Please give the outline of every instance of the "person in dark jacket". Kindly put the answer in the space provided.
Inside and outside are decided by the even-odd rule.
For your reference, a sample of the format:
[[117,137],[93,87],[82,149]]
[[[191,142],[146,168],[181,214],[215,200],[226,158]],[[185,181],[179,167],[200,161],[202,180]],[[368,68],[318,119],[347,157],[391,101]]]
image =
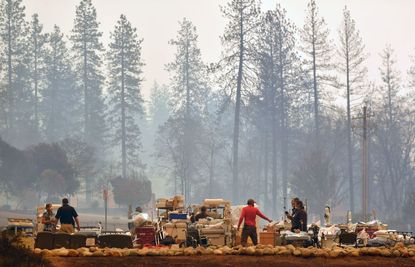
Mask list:
[[303,231],[307,231],[307,214],[306,212],[302,201],[298,200],[297,202],[296,200],[295,212],[292,216],[292,227],[291,231],[298,233],[298,232]]
[[293,219],[293,215],[295,214],[296,210],[296,204],[299,200],[300,202],[299,198],[296,197],[291,200],[292,209],[291,214],[287,211],[285,211],[285,213],[288,219],[292,221]]
[[80,231],[80,225],[78,215],[74,208],[68,204],[68,199],[63,197],[62,201],[62,205],[58,210],[55,217],[58,221],[59,219],[61,224],[60,232],[73,233],[74,233],[75,222],[76,222],[77,230]]

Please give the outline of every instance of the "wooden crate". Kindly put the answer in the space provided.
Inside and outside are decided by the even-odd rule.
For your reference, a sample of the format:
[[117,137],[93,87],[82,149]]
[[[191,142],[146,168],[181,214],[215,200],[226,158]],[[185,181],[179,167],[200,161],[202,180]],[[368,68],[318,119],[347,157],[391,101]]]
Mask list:
[[280,236],[278,232],[268,232],[264,231],[259,233],[259,243],[263,245],[271,245],[273,246],[280,245],[280,242],[281,243],[279,238]]
[[208,239],[209,240],[209,244],[217,246],[224,246],[226,244],[225,241],[225,236],[223,235],[211,234],[213,235],[208,234],[210,235],[205,235]]

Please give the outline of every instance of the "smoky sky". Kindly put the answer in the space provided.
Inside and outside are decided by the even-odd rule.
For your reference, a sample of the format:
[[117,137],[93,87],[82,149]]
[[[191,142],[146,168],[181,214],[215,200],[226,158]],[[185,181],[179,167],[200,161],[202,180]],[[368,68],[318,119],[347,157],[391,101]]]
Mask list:
[[[121,14],[125,14],[138,31],[139,37],[144,39],[142,46],[142,56],[145,63],[143,93],[146,98],[154,81],[161,83],[168,83],[169,77],[164,65],[173,59],[175,49],[168,44],[169,40],[176,37],[179,21],[186,17],[192,21],[197,28],[199,43],[203,59],[206,63],[215,62],[220,58],[222,49],[220,38],[223,32],[226,22],[220,11],[220,5],[225,5],[227,1],[223,0],[92,0],[97,10],[98,19],[103,36],[102,40],[106,48],[109,40],[109,34]],[[415,8],[415,0],[317,0],[317,4],[321,15],[327,22],[333,42],[338,43],[338,31],[342,18],[342,10],[346,4],[356,22],[356,27],[360,31],[369,56],[366,62],[369,72],[369,79],[376,82],[380,81],[379,68],[381,61],[379,54],[389,43],[395,51],[398,66],[404,85],[407,71],[411,63],[410,56],[415,55],[415,36],[411,28],[415,23],[415,17],[412,12]],[[75,15],[75,7],[80,0],[23,0],[28,16],[38,13],[46,31],[51,31],[54,24],[58,25],[65,34],[69,35],[72,28]],[[300,28],[303,24],[308,0],[263,0],[262,5],[263,10],[273,9],[277,3],[287,10],[288,17]]]

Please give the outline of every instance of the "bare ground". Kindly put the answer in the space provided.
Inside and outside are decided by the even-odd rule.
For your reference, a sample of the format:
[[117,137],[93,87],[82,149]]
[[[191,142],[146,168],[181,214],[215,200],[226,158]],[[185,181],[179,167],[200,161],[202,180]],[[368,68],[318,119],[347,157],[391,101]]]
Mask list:
[[154,267],[181,266],[196,266],[200,267],[223,266],[233,266],[266,267],[270,266],[287,267],[305,266],[309,267],[316,266],[333,266],[338,267],[345,266],[390,267],[398,267],[415,266],[415,261],[410,258],[391,258],[368,256],[359,257],[325,258],[307,258],[307,259],[291,256],[239,256],[229,255],[223,256],[205,255],[203,256],[179,256],[165,257],[161,256],[153,257],[77,257],[70,258],[60,257],[54,257],[48,258],[52,266],[57,267],[73,267],[77,266],[88,267],[98,266],[103,267],[122,267],[137,266]]

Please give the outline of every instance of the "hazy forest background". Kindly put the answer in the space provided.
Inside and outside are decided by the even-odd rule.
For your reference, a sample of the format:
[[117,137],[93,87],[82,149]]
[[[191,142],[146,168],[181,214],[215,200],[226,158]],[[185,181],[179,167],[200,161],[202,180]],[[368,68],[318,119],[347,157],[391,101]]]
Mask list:
[[[224,198],[241,205],[249,198],[255,198],[264,211],[276,219],[281,217],[284,205],[289,206],[289,198],[296,196],[307,200],[310,213],[319,216],[326,204],[343,213],[350,209],[357,215],[362,211],[362,175],[368,175],[368,212],[375,210],[378,218],[387,221],[409,222],[415,220],[415,164],[413,151],[415,143],[414,115],[415,59],[407,72],[399,72],[394,48],[386,43],[382,51],[366,51],[364,38],[357,27],[351,11],[346,6],[338,16],[342,19],[335,32],[331,31],[319,11],[318,1],[311,0],[304,8],[304,24],[296,25],[289,19],[283,5],[276,5],[272,10],[262,10],[258,0],[228,0],[219,7],[226,22],[221,39],[222,48],[220,60],[213,62],[203,62],[196,25],[186,17],[177,22],[177,35],[164,37],[175,50],[173,60],[164,64],[169,74],[169,82],[161,84],[155,81],[148,98],[143,96],[142,87],[146,74],[143,70],[142,44],[147,41],[140,36],[140,25],[132,25],[128,17],[121,14],[110,33],[110,41],[104,44],[97,13],[92,0],[80,0],[77,5],[70,34],[64,34],[56,24],[51,32],[44,31],[40,15],[27,13],[23,0],[0,0],[0,189],[2,205],[17,208],[57,200],[63,196],[78,195],[83,206],[101,206],[102,188],[109,187],[118,205],[145,204],[156,191],[156,197],[168,197],[178,193],[186,196],[186,203],[198,203],[205,198]],[[377,67],[378,82],[368,78],[366,60],[370,54],[381,58],[382,64]],[[367,128],[362,126],[366,106]],[[366,128],[367,143],[362,141]]]

